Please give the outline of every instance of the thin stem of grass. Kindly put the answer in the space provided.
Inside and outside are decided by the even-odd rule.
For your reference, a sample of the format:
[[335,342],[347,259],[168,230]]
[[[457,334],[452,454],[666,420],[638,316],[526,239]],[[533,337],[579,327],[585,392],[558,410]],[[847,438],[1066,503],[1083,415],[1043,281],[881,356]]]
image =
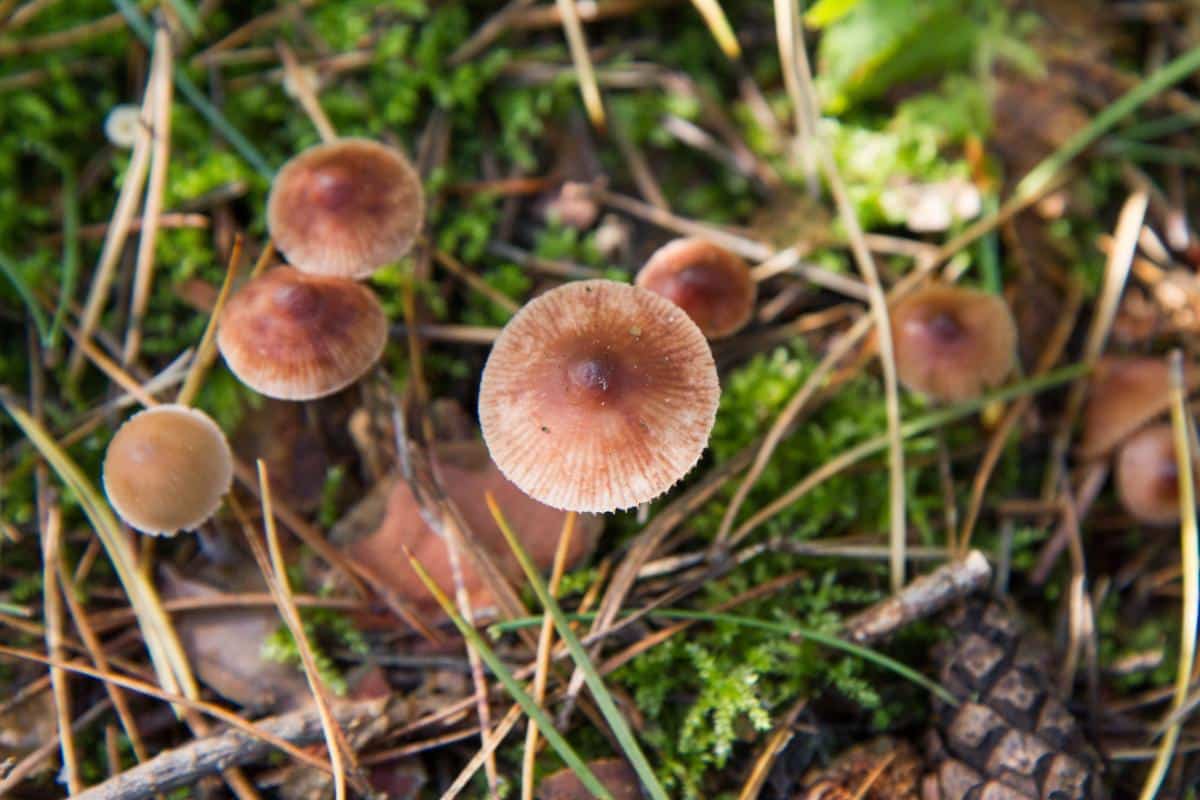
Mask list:
[[1170,355],[1170,378],[1171,416],[1178,473],[1179,499],[1181,516],[1180,537],[1183,594],[1181,610],[1180,648],[1172,707],[1174,717],[1165,731],[1140,796],[1141,800],[1149,800],[1157,796],[1174,755],[1183,723],[1177,712],[1184,707],[1195,661],[1198,618],[1200,614],[1200,550],[1192,451],[1193,427],[1186,405],[1186,394],[1181,353],[1177,350]]
[[73,297],[78,277],[80,219],[76,174],[62,154],[56,149],[44,142],[26,142],[25,147],[55,167],[61,175],[62,233],[63,243],[62,268],[57,305],[48,330],[39,329],[43,348],[53,351],[57,347],[68,306]]
[[[548,615],[543,615],[542,627],[539,636],[536,658],[536,669],[533,682],[533,697],[540,705],[544,700],[549,670],[549,658],[553,640],[553,619]],[[576,512],[567,512],[556,548],[549,586],[550,594],[556,595],[564,571],[577,517]],[[537,753],[538,731],[537,724],[531,721],[527,727],[522,766],[522,800],[533,800],[534,782],[534,771]]]
[[712,35],[726,56],[734,60],[741,58],[741,49],[735,34],[718,0],[692,0],[693,4],[704,20]]
[[595,667],[557,602],[548,589],[537,568],[509,525],[490,491],[485,496],[490,511],[545,610],[553,619],[559,634],[579,669],[599,709],[638,775],[644,787],[653,800],[667,800],[667,795],[624,717],[618,708]]
[[476,650],[492,672],[530,719],[536,722],[547,740],[563,760],[575,773],[590,792],[603,800],[613,800],[611,793],[606,789],[579,755],[554,727],[552,721],[523,688],[510,670],[474,627],[459,615],[453,603],[433,579],[418,559],[405,547],[405,554],[419,578],[467,642]]
[[40,339],[44,341],[48,338],[49,328],[45,317],[37,300],[28,284],[21,275],[14,261],[5,253],[0,250],[0,273],[6,277],[27,309],[30,319],[33,323]]
[[147,94],[152,96],[151,108],[153,116],[150,167],[142,215],[143,225],[139,239],[135,268],[134,284],[122,357],[122,363],[131,364],[137,359],[141,344],[143,319],[148,306],[156,261],[155,254],[170,157],[171,109],[173,93],[170,73],[173,63],[173,51],[170,37],[165,27],[159,27],[155,32],[150,84]]
[[819,115],[819,106],[812,73],[803,39],[798,37],[794,48],[802,92],[808,116],[814,121],[814,135],[811,142],[845,228],[853,258],[868,289],[869,306],[873,318],[884,382],[888,430],[890,575],[893,592],[899,592],[905,581],[907,533],[906,520],[906,489],[897,374],[887,300],[853,203],[832,153],[815,125]]
[[242,520],[252,553],[274,599],[276,605],[296,644],[303,669],[321,721],[334,780],[334,795],[337,800],[346,798],[346,757],[350,752],[344,736],[331,711],[326,687],[322,681],[313,650],[303,626],[303,621],[293,600],[272,508],[269,477],[265,462],[260,459],[256,462],[261,505],[267,542],[266,550],[247,519]]
[[[46,514],[43,533],[43,606],[45,621],[47,654],[58,660],[63,658],[63,605],[58,585],[58,567],[61,556],[62,522],[61,509],[57,503],[52,503]],[[71,795],[78,794],[82,789],[79,759],[71,724],[71,698],[67,675],[59,668],[51,667],[49,671],[54,699],[62,760],[67,785]]]
[[233,285],[239,267],[243,245],[243,237],[240,232],[235,238],[231,250],[225,276],[184,383],[175,402],[181,405],[189,405],[193,402],[201,387],[208,368],[214,360],[216,351],[214,343],[218,322]]
[[595,127],[602,130],[606,127],[605,112],[595,72],[587,46],[586,38],[576,5],[574,0],[556,0],[561,16],[564,32],[577,75],[583,101],[589,117]]

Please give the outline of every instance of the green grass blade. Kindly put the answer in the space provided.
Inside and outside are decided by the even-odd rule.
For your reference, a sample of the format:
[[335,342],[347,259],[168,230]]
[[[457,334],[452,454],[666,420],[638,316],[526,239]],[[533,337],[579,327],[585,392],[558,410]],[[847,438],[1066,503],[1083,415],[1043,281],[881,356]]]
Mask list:
[[436,600],[466,641],[473,647],[495,676],[524,711],[538,726],[541,733],[592,794],[604,800],[613,800],[612,796],[583,760],[555,728],[553,722],[523,688],[513,674],[473,626],[460,615],[454,605],[412,553],[405,547],[405,554],[420,579]]
[[175,12],[183,26],[191,36],[196,36],[201,32],[202,24],[199,15],[188,0],[168,0],[171,6]]
[[824,646],[842,651],[894,673],[923,688],[949,704],[956,706],[960,703],[948,690],[903,663],[872,649],[849,642],[839,637],[799,626],[731,614],[681,610],[660,610],[651,612],[651,615],[672,619],[694,620],[708,622],[725,622],[741,626],[803,638]]
[[[952,705],[958,705],[959,701],[947,689],[899,661],[873,649],[855,644],[838,637],[799,626],[736,615],[677,609],[657,609],[649,612],[648,616],[666,619],[691,620],[706,622],[724,622],[810,640],[818,644],[842,651],[890,671],[935,695],[940,699]],[[540,624],[541,617],[526,617],[492,624],[491,629],[497,633],[504,633]],[[597,616],[595,611],[584,614],[567,614],[567,620],[589,622]]]
[[196,700],[199,694],[186,656],[156,592],[149,580],[138,567],[129,542],[105,500],[70,457],[38,422],[14,403],[7,392],[0,391],[0,403],[67,487],[73,492],[101,541],[128,596],[162,689]]
[[587,653],[533,562],[511,529],[490,492],[485,496],[491,512],[544,608],[550,615],[560,636],[581,671],[597,705],[650,796],[655,800],[667,800],[667,795],[624,718]]
[[[217,107],[210,102],[185,73],[182,67],[177,66],[174,71],[174,82],[180,93],[239,154],[258,172],[269,181],[275,173],[258,150],[224,115]],[[114,5],[126,19],[130,27],[148,48],[153,46],[153,29],[150,23],[138,8],[128,0],[113,0]]]
[[1111,129],[1119,122],[1157,94],[1200,69],[1200,47],[1196,47],[1182,54],[1156,71],[1094,116],[1088,124],[1071,137],[1059,148],[1037,165],[1019,182],[1009,203],[1027,199],[1039,193],[1064,166]]
[[62,177],[62,220],[63,240],[62,273],[59,288],[58,302],[48,330],[41,333],[43,347],[53,349],[57,346],[68,307],[73,297],[78,276],[79,254],[79,235],[80,219],[76,175],[61,152],[42,142],[26,142],[25,148],[38,155],[57,169]]
[[1193,425],[1186,403],[1186,395],[1181,354],[1177,351],[1171,354],[1170,371],[1171,418],[1178,471],[1179,500],[1181,513],[1180,538],[1183,593],[1181,608],[1180,646],[1171,715],[1140,795],[1141,800],[1150,800],[1157,797],[1176,750],[1183,723],[1180,713],[1185,706],[1196,657],[1197,629],[1200,610],[1200,551],[1192,451]]
[[49,329],[44,315],[35,296],[27,283],[21,275],[15,263],[6,253],[0,252],[0,274],[4,275],[12,285],[25,306],[34,325],[39,337],[43,342],[47,341]]

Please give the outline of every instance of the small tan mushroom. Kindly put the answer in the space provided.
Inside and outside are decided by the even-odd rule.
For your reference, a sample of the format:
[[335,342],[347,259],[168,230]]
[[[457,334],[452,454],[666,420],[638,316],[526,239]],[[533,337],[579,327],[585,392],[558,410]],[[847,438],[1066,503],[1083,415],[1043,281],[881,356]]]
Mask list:
[[638,505],[664,493],[696,464],[703,452],[715,418],[720,392],[713,356],[699,328],[676,305],[645,289],[598,279],[567,284],[535,298],[513,317],[497,338],[482,375],[479,410],[484,438],[497,465],[512,482],[536,499],[552,507],[579,511],[604,512]]
[[[1100,359],[1090,379],[1088,399],[1084,411],[1079,456],[1085,459],[1097,458],[1106,454],[1137,430],[1167,410],[1170,402],[1168,365],[1164,358],[1115,356]],[[1188,391],[1194,389],[1200,377],[1200,372],[1190,368],[1184,373]]]
[[360,378],[380,357],[387,339],[387,320],[376,296],[367,288],[350,280],[304,274],[290,267],[277,267],[256,278],[229,299],[221,318],[217,338],[219,349],[231,371],[246,385],[267,396],[287,400],[308,400],[332,394]]
[[[615,800],[639,800],[642,796],[639,780],[635,772],[623,759],[611,758],[592,761],[587,764],[599,781],[612,795]],[[540,782],[536,795],[537,800],[590,800],[593,796],[570,768],[565,768],[548,776]]]
[[290,160],[276,175],[268,200],[268,227],[273,241],[292,265],[305,272],[328,276],[361,279],[409,252],[422,225],[424,214],[423,190],[419,176],[402,152],[371,140],[350,138],[314,146]]
[[1017,335],[1015,323],[1006,302],[996,295],[957,286],[932,285],[916,291],[898,302],[890,311],[896,366],[899,380],[909,388],[940,402],[953,403],[970,400],[1003,383],[1015,367]]
[[1174,445],[1173,429],[1170,423],[1158,423],[1145,428],[1132,436],[1120,446],[1115,465],[1117,493],[1122,505],[1131,516],[1142,522],[1155,525],[1175,524],[1180,518],[1179,474]]
[[120,517],[133,528],[149,534],[169,534],[198,527],[213,515],[231,486],[233,474],[233,457],[225,436],[215,422],[202,412],[182,405],[161,405],[138,413],[124,423],[108,445],[103,466],[103,484],[108,499]]
[[683,309],[709,339],[718,339],[734,334],[747,324],[753,311],[756,295],[756,285],[745,261],[733,253],[707,240],[700,238],[680,238],[667,243],[655,252],[637,275],[636,285],[662,295]]
[[[551,566],[566,514],[537,502],[520,491],[500,473],[480,441],[439,444],[435,449],[435,467],[443,486],[486,551],[509,579],[521,583],[524,575],[483,499],[489,490],[533,560],[543,571]],[[422,613],[439,613],[439,607],[409,564],[403,548],[408,547],[443,590],[451,591],[454,585],[446,540],[432,532],[408,483],[396,478],[387,495],[386,511],[377,529],[347,546],[352,558]],[[576,521],[567,557],[567,567],[575,566],[591,552],[601,524],[599,517],[581,516]],[[489,609],[496,603],[486,584],[465,554],[461,560],[464,584],[476,613]]]

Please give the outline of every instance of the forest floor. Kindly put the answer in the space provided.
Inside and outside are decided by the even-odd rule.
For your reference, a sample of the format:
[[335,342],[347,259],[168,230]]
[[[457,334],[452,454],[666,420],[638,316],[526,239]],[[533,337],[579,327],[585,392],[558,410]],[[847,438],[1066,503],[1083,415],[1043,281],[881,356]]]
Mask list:
[[[1195,797],[1200,775],[1196,636],[1200,570],[1190,454],[1198,452],[1187,391],[1200,346],[1200,241],[1197,237],[1200,13],[1191,2],[817,0],[801,11],[792,0],[563,0],[455,1],[0,0],[0,419],[0,797],[180,797],[471,796],[574,797],[561,783],[632,769],[646,796],[692,798],[917,797],[915,785],[883,790],[880,775],[935,770],[934,730],[955,750],[957,709],[985,699],[968,679],[970,633],[1009,646],[999,618],[950,621],[967,596],[990,597],[1038,644],[1029,679],[1072,713],[1082,735],[1051,746],[1032,769],[1042,782],[1060,749],[1090,765],[1090,796]],[[702,462],[665,495],[636,509],[596,516],[511,512],[515,532],[547,575],[562,531],[573,529],[568,563],[535,589],[506,550],[484,490],[500,491],[477,431],[478,381],[493,340],[525,302],[562,282],[593,277],[629,283],[656,248],[681,235],[707,238],[749,262],[758,297],[748,326],[711,344],[723,395]],[[392,333],[377,368],[346,390],[308,403],[269,400],[241,384],[204,340],[224,285],[278,260],[267,235],[266,197],[280,165],[330,135],[375,138],[408,153],[425,183],[426,224],[413,252],[369,278]],[[100,476],[106,447],[121,423],[141,407],[174,402],[184,392],[226,432],[237,459],[237,485],[213,520],[171,538],[139,535],[113,518]],[[1018,368],[981,396],[941,403],[901,384],[877,324],[906,292],[941,281],[1002,297],[1016,319]],[[1167,461],[1130,468],[1091,435],[1120,438],[1149,423],[1170,431]],[[402,545],[413,551],[469,603],[446,611],[415,578]],[[1151,396],[1152,410],[1131,422],[1095,410],[1106,396]],[[1130,500],[1136,472],[1174,505],[1155,517]],[[1103,384],[1116,359],[1138,357],[1145,375]],[[403,524],[380,524],[399,492],[414,502]],[[848,771],[838,754],[865,742],[876,756]],[[447,534],[448,507],[483,538]],[[449,620],[469,609],[479,624],[464,631]],[[547,733],[530,739],[531,712]]]

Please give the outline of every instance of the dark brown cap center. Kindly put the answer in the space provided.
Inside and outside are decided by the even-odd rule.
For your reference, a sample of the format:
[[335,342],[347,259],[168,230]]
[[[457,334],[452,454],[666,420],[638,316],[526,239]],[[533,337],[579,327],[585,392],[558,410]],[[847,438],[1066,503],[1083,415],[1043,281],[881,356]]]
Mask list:
[[356,183],[353,176],[345,170],[331,166],[325,168],[317,170],[313,176],[313,184],[312,197],[314,204],[327,209],[336,210],[350,205],[356,196]]
[[615,359],[607,354],[578,357],[569,363],[567,369],[567,387],[568,395],[577,401],[597,405],[604,405],[615,396],[618,390],[619,370]]
[[273,297],[274,304],[284,312],[295,317],[310,317],[316,314],[320,306],[320,292],[318,288],[307,283],[287,283],[279,286],[274,290]]
[[966,332],[964,327],[960,322],[950,311],[940,310],[927,319],[927,325],[930,335],[939,342],[946,345],[951,345],[959,341],[964,337]]

